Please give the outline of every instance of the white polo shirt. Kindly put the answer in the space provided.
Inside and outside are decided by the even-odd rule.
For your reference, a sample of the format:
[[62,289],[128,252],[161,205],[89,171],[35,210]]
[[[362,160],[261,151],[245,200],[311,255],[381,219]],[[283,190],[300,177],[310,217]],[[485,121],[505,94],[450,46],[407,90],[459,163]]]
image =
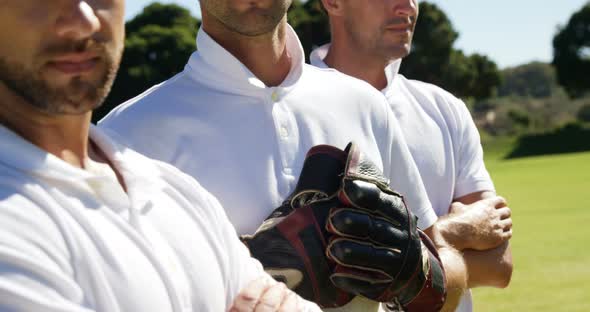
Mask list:
[[0,125],[0,311],[92,311],[115,312],[150,311],[158,312],[227,311],[238,291],[254,279],[265,274],[259,262],[251,258],[216,200],[193,180],[170,165],[150,160],[114,142],[97,128],[91,128],[91,140],[96,143],[122,175],[127,189],[126,194],[113,174],[96,174],[74,167],[29,143]]
[[321,69],[305,64],[303,50],[292,27],[287,27],[287,49],[292,61],[292,68],[284,82],[279,87],[267,87],[236,58],[200,29],[197,39],[198,51],[193,54],[183,72],[115,109],[100,122],[100,126],[114,130],[139,152],[174,165],[195,178],[219,200],[239,233],[253,233],[267,216],[294,190],[307,151],[317,144],[329,144],[343,149],[351,141],[357,142],[365,153],[382,168],[391,181],[392,187],[405,195],[410,207],[419,218],[419,227],[426,228],[433,224],[436,218],[396,120],[389,110],[381,94],[365,83],[329,69]]
[[[483,154],[479,133],[465,104],[446,91],[434,85],[414,80],[409,80],[399,73],[401,59],[391,63],[385,70],[389,85],[381,92],[386,96],[391,110],[397,118],[404,136],[417,166],[436,214],[440,216],[446,215],[453,200],[474,192],[487,191],[494,191],[494,186],[483,160]],[[312,64],[321,68],[329,68],[323,61],[331,45],[327,44],[313,51],[310,58]],[[467,293],[457,311],[472,311],[471,295]]]

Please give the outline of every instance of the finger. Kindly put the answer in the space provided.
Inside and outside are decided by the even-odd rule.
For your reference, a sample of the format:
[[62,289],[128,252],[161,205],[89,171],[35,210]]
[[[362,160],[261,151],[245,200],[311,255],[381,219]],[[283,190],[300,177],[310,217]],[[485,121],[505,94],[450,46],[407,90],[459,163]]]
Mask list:
[[283,312],[297,311],[301,310],[299,304],[302,299],[298,298],[298,295],[291,291],[289,291],[282,301],[278,311]]
[[389,286],[393,279],[388,278],[381,274],[377,274],[369,272],[345,268],[341,266],[336,266],[335,273],[330,276],[330,279],[335,286],[348,293],[355,295],[361,295],[370,299],[375,299]]
[[389,193],[384,192],[375,184],[359,180],[344,180],[343,188],[339,195],[339,199],[345,204],[356,208],[380,215],[386,218],[391,222],[399,226],[407,223],[409,219],[408,215],[408,211],[401,195],[393,192]]
[[275,283],[266,290],[258,302],[254,311],[257,312],[273,312],[277,311],[280,306],[282,302],[288,294],[288,290],[284,283]]
[[504,208],[499,208],[496,210],[499,215],[501,220],[507,219],[511,217],[511,209],[508,207],[502,207]]
[[488,200],[491,205],[497,208],[501,208],[506,206],[507,204],[507,203],[506,199],[500,196],[496,196],[492,197],[485,199]]
[[399,248],[408,240],[408,233],[399,229],[392,223],[386,219],[370,215],[363,211],[347,208],[337,208],[331,210],[329,215],[327,228],[329,232],[345,237],[354,238],[360,240],[373,242],[384,247]]
[[509,230],[503,233],[504,240],[510,240],[512,238],[513,234],[513,233],[512,229]]
[[512,224],[513,226],[512,219],[510,218],[499,221],[504,232],[508,231],[512,229]]
[[369,243],[358,241],[351,239],[339,238],[330,242],[327,251],[328,258],[345,267],[384,273],[394,277],[398,272],[393,272],[389,273],[390,270],[401,267],[403,258],[399,249],[376,247]]
[[247,287],[242,290],[237,296],[234,301],[229,311],[232,312],[250,312],[254,310],[259,300],[264,293],[271,285],[270,278],[265,276],[257,279],[249,283]]

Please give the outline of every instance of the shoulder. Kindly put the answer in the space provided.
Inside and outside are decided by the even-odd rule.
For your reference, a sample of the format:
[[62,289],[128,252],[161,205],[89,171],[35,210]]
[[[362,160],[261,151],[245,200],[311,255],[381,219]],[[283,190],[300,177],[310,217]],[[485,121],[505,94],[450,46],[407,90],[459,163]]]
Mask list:
[[170,164],[165,162],[149,158],[138,153],[136,157],[141,157],[156,169],[156,174],[172,192],[173,199],[181,201],[189,205],[197,212],[209,215],[216,219],[221,210],[221,206],[215,197],[203,187],[197,180]]
[[399,75],[398,78],[401,85],[410,92],[413,96],[427,99],[438,104],[442,107],[448,106],[449,108],[453,108],[459,106],[465,106],[464,102],[446,90],[440,87],[433,84],[417,80],[406,79],[403,75]]
[[368,83],[360,79],[342,73],[332,68],[321,68],[307,64],[305,64],[304,69],[305,75],[307,80],[315,83],[319,83],[321,86],[329,89],[346,87],[348,89],[340,89],[341,92],[360,92],[359,95],[381,98],[382,94],[376,89]]
[[314,89],[321,88],[322,92],[329,94],[334,100],[346,103],[356,103],[369,111],[372,107],[378,114],[383,114],[383,110],[387,109],[387,101],[383,94],[368,83],[362,80],[342,73],[332,68],[321,68],[307,64],[304,68],[305,85],[314,85],[309,89]]
[[45,259],[50,258],[64,269],[69,268],[68,261],[69,249],[64,234],[64,224],[67,222],[57,208],[47,189],[31,177],[0,166],[0,209],[0,243],[3,247],[0,253],[0,261],[5,261],[8,254],[32,257],[36,259]]
[[189,112],[195,101],[195,94],[200,94],[195,83],[186,73],[182,72],[170,79],[149,89],[136,97],[118,106],[97,123],[101,129],[108,129],[119,135],[122,141],[143,153],[147,153],[152,156],[159,155],[168,157],[173,151],[169,150],[167,142],[171,139],[173,143],[178,137],[177,132],[192,124],[192,120],[186,121],[188,115],[194,118],[194,112]]
[[[174,114],[174,107],[178,107],[188,100],[187,95],[191,95],[188,91],[194,87],[194,83],[191,79],[184,71],[163,82],[152,87],[141,94],[119,105],[106,115],[99,123],[100,127],[116,128],[131,123],[139,122],[144,123],[144,119],[158,118],[159,119],[165,116],[165,114]],[[175,102],[175,106],[168,105]]]
[[424,111],[432,116],[440,114],[451,130],[461,128],[472,119],[471,115],[464,101],[458,98],[446,90],[433,84],[421,81],[406,79],[403,75],[399,75],[399,84],[406,96],[412,98],[412,102],[421,107]]

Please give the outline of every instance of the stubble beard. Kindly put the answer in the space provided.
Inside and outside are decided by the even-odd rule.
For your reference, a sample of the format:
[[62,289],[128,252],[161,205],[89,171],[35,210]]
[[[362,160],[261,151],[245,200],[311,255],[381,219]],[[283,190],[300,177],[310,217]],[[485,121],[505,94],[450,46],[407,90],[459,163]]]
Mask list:
[[[361,51],[363,55],[374,60],[380,60],[385,63],[406,57],[410,52],[413,33],[406,44],[401,43],[390,43],[385,37],[385,26],[372,32],[368,37],[367,32],[359,31],[360,28],[356,26],[357,21],[348,18],[345,22],[345,26],[349,39],[357,51]],[[405,46],[407,43],[408,47]]]
[[[213,7],[205,8],[209,14],[231,31],[246,37],[256,37],[271,33],[276,30],[281,21],[285,19],[287,11],[290,5],[291,1],[278,1],[273,3],[270,8],[264,9],[254,7],[244,12],[239,12],[230,8],[222,8],[214,4],[208,4]],[[218,0],[211,0],[214,2]]]
[[72,78],[65,86],[53,87],[47,80],[42,78],[42,72],[28,69],[23,64],[14,64],[0,57],[0,82],[22,99],[37,110],[50,115],[81,115],[101,106],[110,91],[118,70],[120,56],[121,52],[110,54],[104,53],[102,59],[104,70],[95,81],[89,81],[79,76]]

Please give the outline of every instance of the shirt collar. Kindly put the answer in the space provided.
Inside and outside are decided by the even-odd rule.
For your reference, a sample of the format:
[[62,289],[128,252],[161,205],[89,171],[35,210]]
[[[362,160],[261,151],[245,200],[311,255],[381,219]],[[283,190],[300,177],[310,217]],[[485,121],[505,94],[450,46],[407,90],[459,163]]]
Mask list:
[[20,171],[40,177],[61,180],[76,180],[93,178],[92,174],[79,168],[74,167],[55,156],[41,149],[18,135],[4,126],[0,125],[0,163]]
[[[249,69],[227,50],[212,38],[202,28],[198,31],[197,40],[198,51],[194,52],[185,68],[185,72],[198,81],[216,89],[220,89],[226,92],[234,93],[237,92],[241,93],[258,92],[269,88],[249,70]],[[286,79],[281,83],[279,87],[287,91],[295,86],[302,74],[302,71],[305,61],[303,48],[296,33],[291,26],[286,24],[286,48],[292,60],[292,67]]]
[[[103,178],[85,170],[73,166],[29,142],[4,126],[0,125],[0,163],[19,171],[44,179],[66,181],[73,183],[78,183],[82,181],[90,182],[91,180]],[[128,187],[133,188],[146,188],[147,184],[154,185],[158,173],[152,162],[129,149],[116,143],[100,129],[91,124],[90,133],[90,138],[100,148],[122,175]]]
[[145,212],[150,208],[149,204],[152,196],[165,187],[165,184],[161,178],[160,170],[155,166],[155,161],[137,153],[129,148],[116,142],[113,138],[117,138],[116,134],[92,125],[90,131],[90,137],[109,159],[123,178],[128,194],[135,209]]
[[[313,50],[310,56],[310,60],[311,64],[317,67],[324,68],[330,68],[324,61],[332,44],[328,43],[317,48]],[[391,62],[386,66],[384,70],[386,75],[387,81],[387,86],[381,91],[386,94],[388,90],[391,89],[396,78],[399,73],[399,71],[401,64],[402,59],[398,59]]]

